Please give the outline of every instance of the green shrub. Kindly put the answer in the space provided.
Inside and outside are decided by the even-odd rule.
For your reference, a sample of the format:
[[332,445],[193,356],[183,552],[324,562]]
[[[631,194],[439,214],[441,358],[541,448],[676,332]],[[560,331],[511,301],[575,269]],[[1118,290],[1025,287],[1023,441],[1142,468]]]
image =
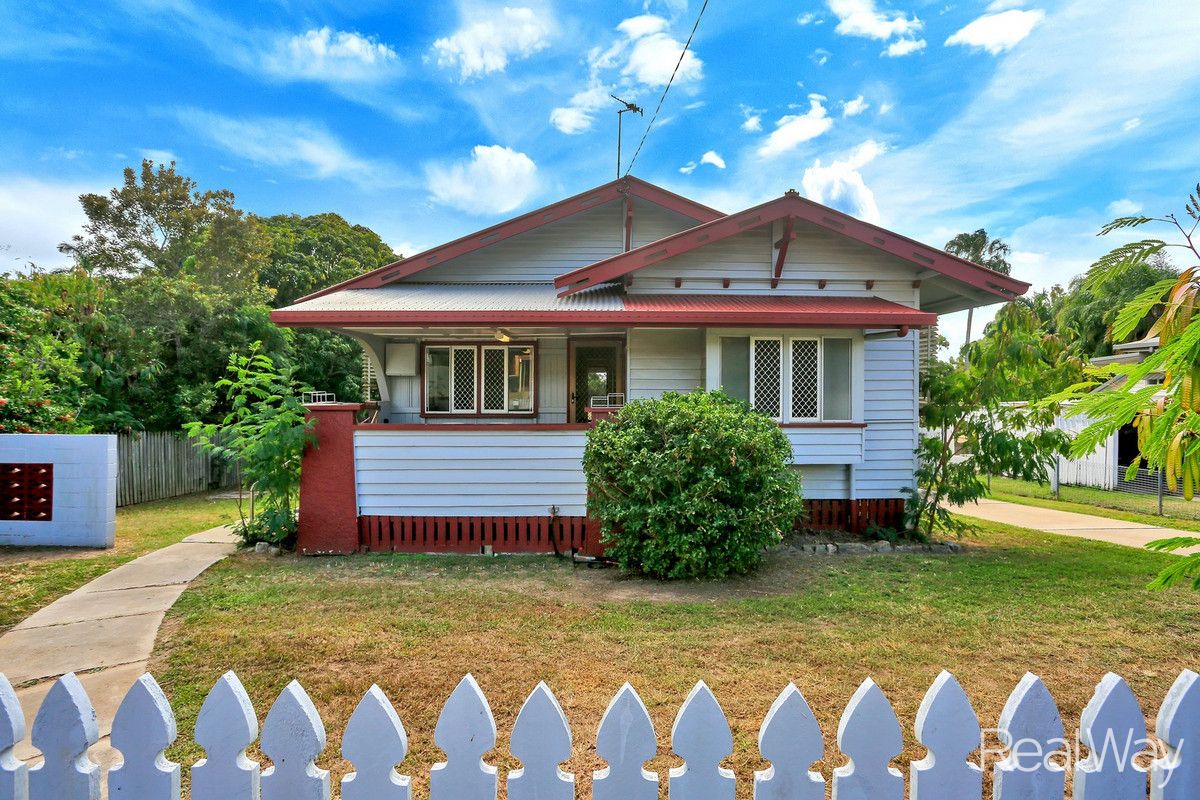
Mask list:
[[802,514],[799,476],[791,466],[791,446],[776,422],[719,392],[696,391],[689,394],[668,393],[660,399],[633,401],[589,431],[583,462],[588,486],[590,515],[599,520],[608,552],[623,568],[637,570],[661,579],[719,577],[750,572],[761,561],[765,548],[778,542]]

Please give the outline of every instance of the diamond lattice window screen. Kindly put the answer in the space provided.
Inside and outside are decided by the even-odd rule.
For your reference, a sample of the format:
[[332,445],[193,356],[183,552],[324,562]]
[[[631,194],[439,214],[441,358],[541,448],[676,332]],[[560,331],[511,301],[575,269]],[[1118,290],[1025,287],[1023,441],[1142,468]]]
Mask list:
[[752,405],[755,410],[777,419],[781,417],[782,401],[781,341],[776,339],[754,339],[752,349]]
[[506,358],[507,348],[495,347],[483,348],[482,376],[483,384],[483,411],[488,412],[506,412]]
[[807,339],[792,339],[791,344],[791,418],[796,419],[814,419],[818,417],[819,411],[818,399],[820,379],[818,357],[818,341]]
[[476,373],[475,358],[476,352],[474,348],[453,348],[452,353],[453,399],[453,407],[455,411],[474,411],[476,407]]

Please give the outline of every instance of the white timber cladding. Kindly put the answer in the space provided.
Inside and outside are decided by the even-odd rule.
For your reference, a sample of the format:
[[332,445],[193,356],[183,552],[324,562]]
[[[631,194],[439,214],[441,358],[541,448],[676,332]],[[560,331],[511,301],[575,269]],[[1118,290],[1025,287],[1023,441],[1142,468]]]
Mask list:
[[667,391],[686,393],[705,386],[705,344],[703,331],[699,329],[631,329],[627,339],[627,395],[630,400],[661,397]]
[[[405,280],[415,282],[553,282],[555,277],[618,254],[624,250],[625,217],[623,200],[616,200],[545,225],[421,271]],[[698,222],[642,200],[634,198],[633,243],[638,246],[695,226]]]
[[855,491],[860,498],[904,498],[903,488],[913,486],[916,461],[919,380],[918,375],[918,351],[919,333],[914,331],[904,338],[888,337],[864,341],[865,370],[862,420],[868,425],[864,430],[864,455],[862,463],[855,470]]
[[[748,231],[659,262],[631,273],[630,293],[686,293],[703,294],[726,293],[773,295],[875,296],[913,308],[919,307],[919,289],[912,284],[921,270],[917,265],[811,224],[797,220],[794,231],[797,236],[789,245],[779,285],[772,290],[771,285],[777,252],[773,246],[782,236],[782,223]],[[722,288],[725,278],[731,281],[729,288]],[[866,281],[875,281],[871,289],[866,289]],[[682,286],[675,288],[676,278],[682,281]],[[819,281],[826,281],[825,289],[819,288]]]
[[586,489],[582,466],[585,430],[512,431],[499,424],[494,431],[452,431],[432,425],[422,430],[361,430],[354,433],[354,451],[359,515],[434,516],[548,516],[553,505],[561,516],[583,516],[586,512]]
[[[549,685],[539,681],[509,727],[498,728],[489,700],[470,673],[443,699],[425,694],[409,702],[441,705],[437,723],[413,733],[434,740],[446,759],[425,772],[409,758],[409,735],[392,699],[374,684],[351,713],[340,740],[328,741],[320,713],[298,680],[284,687],[263,717],[232,670],[221,677],[204,700],[193,731],[181,730],[170,700],[152,676],[143,673],[124,697],[112,723],[111,744],[122,758],[107,770],[88,756],[101,734],[93,701],[74,672],[57,679],[29,721],[9,679],[0,675],[0,796],[8,800],[99,800],[104,788],[109,796],[145,800],[179,800],[185,770],[192,800],[327,800],[334,796],[333,775],[324,767],[340,753],[351,764],[336,793],[343,800],[409,800],[414,780],[427,782],[429,800],[495,800],[502,786],[511,800],[650,800],[662,796],[692,800],[728,800],[738,795],[764,800],[822,800],[830,781],[832,797],[859,800],[982,800],[985,794],[1006,800],[1065,800],[1067,768],[1072,770],[1071,800],[1190,800],[1200,796],[1200,750],[1186,745],[1200,738],[1200,674],[1184,669],[1164,696],[1136,696],[1127,681],[1111,671],[1101,678],[1084,709],[1064,708],[1079,720],[1078,740],[1089,753],[1064,767],[1046,756],[1064,748],[1064,716],[1046,683],[1028,671],[1012,690],[997,720],[980,720],[969,696],[952,674],[943,670],[928,688],[913,718],[901,719],[882,688],[869,677],[862,681],[842,711],[836,728],[824,726],[794,682],[784,685],[761,723],[726,717],[717,694],[699,680],[679,707],[667,738],[658,739],[650,712],[630,682],[617,691],[600,720],[569,718]],[[573,755],[593,748],[605,768],[593,772],[590,792],[576,791],[577,775],[561,768]],[[968,748],[981,740],[984,725],[1015,746],[980,762]],[[28,731],[44,758],[35,766],[12,754]],[[736,751],[740,758],[769,765],[749,776],[722,767]],[[925,757],[900,763],[908,726]],[[682,766],[658,772],[644,768],[668,750]],[[172,761],[166,753],[203,751],[203,758],[187,765]],[[495,762],[510,754],[519,768],[501,771]],[[844,765],[818,772],[809,766],[821,762]],[[1155,720],[1153,743],[1148,740],[1147,715]]]

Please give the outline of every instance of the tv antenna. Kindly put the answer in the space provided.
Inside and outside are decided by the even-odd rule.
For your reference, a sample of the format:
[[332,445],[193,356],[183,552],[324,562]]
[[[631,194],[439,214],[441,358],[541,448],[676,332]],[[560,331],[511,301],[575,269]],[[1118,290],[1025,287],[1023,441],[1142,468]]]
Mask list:
[[625,107],[618,110],[618,131],[617,154],[617,171],[616,175],[617,179],[621,179],[621,170],[622,158],[621,154],[622,134],[622,127],[623,113],[632,112],[636,113],[640,116],[644,116],[644,109],[634,103],[626,101],[610,93],[610,97]]

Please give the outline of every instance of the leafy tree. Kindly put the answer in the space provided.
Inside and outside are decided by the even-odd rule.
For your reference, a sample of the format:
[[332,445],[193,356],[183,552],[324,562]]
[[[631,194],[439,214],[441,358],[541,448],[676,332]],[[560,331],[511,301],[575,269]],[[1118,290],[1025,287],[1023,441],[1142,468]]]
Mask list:
[[[1084,359],[1112,354],[1113,326],[1120,310],[1149,287],[1179,275],[1164,252],[1159,252],[1142,263],[1137,264],[1110,280],[1099,283],[1087,282],[1085,276],[1078,276],[1071,281],[1069,292],[1063,297],[1056,315],[1056,322],[1073,353]],[[1146,337],[1161,308],[1161,304],[1156,304],[1134,327],[1128,335],[1132,340]]]
[[85,432],[87,428],[77,418],[81,397],[78,341],[54,318],[54,313],[38,305],[36,288],[30,281],[6,277],[0,280],[0,432]]
[[[999,239],[991,239],[984,228],[971,232],[959,233],[945,245],[944,250],[949,253],[1005,275],[1010,274],[1011,266],[1008,260],[1010,253],[1010,247]],[[973,318],[973,308],[968,310],[965,344],[970,344]]]
[[798,474],[790,466],[792,446],[774,421],[719,392],[695,391],[685,395],[669,392],[658,399],[632,401],[609,420],[600,422],[588,432],[583,462],[589,493],[588,512],[600,522],[609,553],[626,569],[635,569],[661,579],[716,577],[747,573],[759,564],[766,546],[779,542],[783,531],[790,530],[803,511]]
[[124,170],[123,184],[106,195],[84,194],[80,198],[87,221],[83,234],[60,246],[60,251],[73,256],[80,265],[102,275],[128,276],[151,271],[167,278],[190,274],[208,283],[247,286],[257,283],[257,272],[266,259],[267,241],[255,222],[235,207],[233,193],[227,190],[199,191],[193,179],[177,174],[174,162],[156,167],[151,159],[144,159],[139,173],[131,167]]
[[[1132,474],[1143,462],[1151,469],[1161,469],[1172,491],[1181,483],[1184,497],[1191,501],[1200,485],[1200,315],[1195,314],[1200,302],[1200,240],[1196,239],[1200,221],[1200,184],[1184,204],[1188,221],[1181,222],[1174,213],[1161,217],[1135,216],[1117,218],[1101,229],[1100,236],[1157,223],[1172,230],[1177,239],[1147,238],[1119,245],[1092,265],[1082,285],[1086,290],[1099,291],[1112,282],[1120,281],[1147,265],[1158,255],[1168,251],[1181,252],[1192,262],[1176,276],[1166,276],[1144,289],[1120,309],[1112,324],[1113,341],[1123,341],[1135,335],[1148,316],[1162,310],[1146,334],[1159,337],[1159,349],[1139,364],[1115,366],[1108,372],[1125,378],[1101,391],[1089,391],[1094,384],[1079,385],[1055,399],[1077,399],[1071,413],[1086,415],[1096,421],[1078,435],[1072,449],[1078,455],[1089,453],[1124,425],[1132,423],[1137,429],[1139,456],[1129,468]],[[1200,554],[1182,557],[1161,573],[1152,585],[1165,587],[1187,577],[1200,590]],[[1150,548],[1169,551],[1200,545],[1200,537],[1179,537],[1151,543]],[[1164,376],[1161,386],[1145,380],[1154,373]]]
[[[337,214],[327,213],[309,216],[281,215],[258,219],[272,243],[269,259],[260,276],[264,285],[274,290],[274,307],[285,306],[318,289],[347,280],[395,260],[397,256],[372,230],[360,225],[352,225]],[[325,391],[332,391],[342,400],[355,401],[361,398],[361,348],[357,342],[331,331],[306,329],[294,331],[290,358],[296,369],[297,380]]]
[[302,388],[294,379],[293,370],[277,367],[271,357],[261,351],[261,343],[254,342],[246,353],[230,355],[227,369],[228,376],[217,381],[216,388],[222,392],[230,410],[219,423],[191,422],[184,427],[207,450],[222,459],[240,464],[244,482],[252,491],[254,499],[250,516],[245,515],[239,501],[239,532],[246,544],[264,541],[289,547],[294,544],[296,533],[295,504],[298,498],[301,463],[305,447],[315,444],[314,421],[305,419],[305,410],[299,398]]
[[301,297],[325,287],[347,280],[396,260],[397,256],[372,230],[360,225],[352,225],[336,213],[325,213],[310,216],[282,215],[256,219],[271,241],[270,255],[260,274],[262,284],[275,290],[274,305],[280,307],[292,304]]
[[1084,363],[1072,353],[1062,338],[1048,329],[1053,323],[1051,296],[1040,292],[1030,302],[1014,301],[1004,306],[986,327],[982,338],[964,347],[970,374],[985,388],[983,395],[993,402],[1037,400],[1071,386],[1083,378]]
[[1036,369],[1033,352],[1019,350],[1014,355],[1025,363],[1016,371],[1001,364],[949,364],[941,361],[930,366],[921,382],[925,400],[920,409],[921,428],[928,433],[919,440],[915,491],[911,491],[906,510],[907,525],[926,539],[938,532],[958,534],[969,526],[951,513],[952,509],[986,496],[985,475],[1006,474],[1029,481],[1044,482],[1054,457],[1068,448],[1067,436],[1053,426],[1055,412],[1052,406],[1007,404],[1002,399],[1007,390],[1022,379],[1020,374],[1002,374]]

